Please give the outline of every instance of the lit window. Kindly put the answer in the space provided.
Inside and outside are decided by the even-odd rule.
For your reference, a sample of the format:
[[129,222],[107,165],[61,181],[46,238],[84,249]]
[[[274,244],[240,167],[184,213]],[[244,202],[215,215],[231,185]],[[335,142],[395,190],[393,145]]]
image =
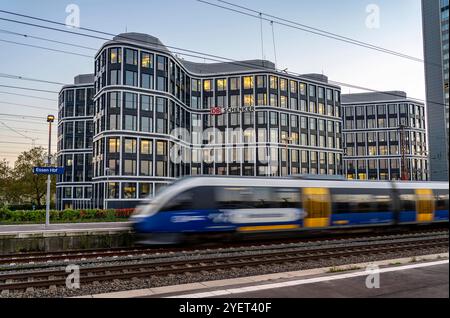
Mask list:
[[248,95],[244,95],[244,106],[247,107],[254,106],[254,95],[246,94]]
[[211,80],[204,80],[203,84],[204,86],[204,91],[210,92],[212,88],[212,85]]
[[152,154],[152,141],[150,140],[141,140],[141,145],[140,150],[141,154],[150,155]]
[[148,53],[142,53],[141,60],[141,64],[142,68],[149,68],[153,67],[153,62],[152,55]]
[[244,89],[253,89],[254,83],[253,77],[249,76],[245,77],[243,77]]
[[278,78],[273,76],[270,76],[270,89],[278,89]]
[[121,63],[121,49],[119,48],[114,48],[110,50],[110,63],[112,64]]
[[218,79],[217,82],[217,90],[220,91],[225,91],[227,88],[227,80],[225,79]]
[[157,150],[157,155],[161,156],[165,156],[166,154],[166,143],[162,141],[158,141],[156,146]]
[[280,90],[283,91],[287,91],[287,80],[285,79],[280,79]]
[[120,148],[120,139],[118,138],[110,138],[109,141],[109,153],[118,153]]

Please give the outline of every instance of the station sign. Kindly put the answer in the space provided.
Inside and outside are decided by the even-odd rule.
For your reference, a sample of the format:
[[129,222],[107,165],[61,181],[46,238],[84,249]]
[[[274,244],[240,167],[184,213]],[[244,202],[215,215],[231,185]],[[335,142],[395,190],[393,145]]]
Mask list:
[[227,108],[221,107],[212,107],[210,110],[210,114],[214,116],[217,116],[228,113],[242,113],[255,112],[255,107],[251,106],[247,107],[225,107]]
[[65,168],[63,167],[34,167],[33,169],[33,173],[37,175],[60,175],[64,174]]

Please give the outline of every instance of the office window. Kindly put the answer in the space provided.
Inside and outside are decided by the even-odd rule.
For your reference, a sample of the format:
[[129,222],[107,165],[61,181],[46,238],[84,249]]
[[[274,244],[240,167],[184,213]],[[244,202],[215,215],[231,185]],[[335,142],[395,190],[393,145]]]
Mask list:
[[205,92],[209,92],[212,91],[212,81],[210,80],[204,80],[203,83],[203,88]]
[[143,176],[149,176],[153,174],[153,161],[147,160],[141,160],[140,169],[140,175]]
[[153,68],[153,55],[148,53],[142,52],[141,57],[141,67],[144,68]]
[[153,76],[149,74],[143,73],[141,73],[141,86],[142,88],[151,89],[153,88]]
[[124,160],[124,172],[123,170],[124,175],[131,176],[135,176],[136,174],[136,160],[131,160],[128,159]]
[[240,83],[239,78],[231,78],[229,79],[230,83],[230,90],[239,90],[240,88]]
[[137,127],[136,122],[137,116],[131,115],[125,115],[125,125],[124,129],[127,130],[137,131]]
[[257,96],[257,105],[262,106],[266,106],[267,104],[267,94],[265,93],[258,93]]
[[120,115],[116,114],[114,114],[109,116],[109,130],[120,130]]
[[111,49],[110,50],[110,63],[112,64],[121,63],[121,49],[119,48],[113,48]]
[[254,106],[254,95],[252,94],[247,94],[245,95],[244,96],[244,106],[247,107]]
[[283,91],[287,91],[287,87],[288,83],[287,85],[288,81],[285,79],[280,79],[280,90]]
[[278,88],[278,78],[273,76],[270,76],[270,89],[272,89],[277,90]]
[[109,153],[119,153],[120,149],[120,138],[109,138]]
[[130,154],[135,154],[136,152],[136,147],[137,143],[136,139],[133,139],[125,138],[124,143],[125,153]]
[[125,108],[128,109],[137,109],[137,94],[129,93],[124,93],[124,98]]
[[226,91],[227,89],[227,80],[225,79],[218,79],[216,83],[217,87],[217,91]]
[[137,86],[137,72],[129,71],[127,70],[125,73],[125,85],[132,86]]
[[144,111],[150,112],[153,111],[153,96],[143,95],[140,96],[141,101],[140,106],[141,104],[141,110]]
[[157,70],[162,71],[166,71],[167,69],[167,58],[163,56],[158,55],[157,58]]
[[110,85],[120,85],[121,83],[121,71],[119,70],[111,70],[110,73]]
[[145,116],[141,116],[141,131],[144,132],[151,132],[152,130],[153,122],[153,118]]
[[151,140],[141,139],[140,144],[140,153],[144,155],[151,155],[153,151],[152,148],[152,144],[153,144]]
[[243,89],[253,89],[254,85],[254,81],[253,76],[245,76],[247,77],[243,77]]
[[157,141],[156,148],[156,154],[159,156],[166,156],[167,152],[166,147],[166,142],[162,141]]
[[135,199],[136,197],[136,183],[122,183],[122,190],[123,188],[122,194],[122,198],[125,199]]
[[257,88],[266,88],[266,83],[267,77],[263,75],[259,75],[261,76],[256,76],[256,82]]

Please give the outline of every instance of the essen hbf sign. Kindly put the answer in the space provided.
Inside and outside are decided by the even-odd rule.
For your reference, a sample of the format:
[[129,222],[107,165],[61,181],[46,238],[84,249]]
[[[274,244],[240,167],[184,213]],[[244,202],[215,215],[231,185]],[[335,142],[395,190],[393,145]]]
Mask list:
[[254,106],[250,106],[248,107],[212,107],[210,110],[210,114],[214,116],[217,116],[228,113],[240,113],[255,112],[255,108]]

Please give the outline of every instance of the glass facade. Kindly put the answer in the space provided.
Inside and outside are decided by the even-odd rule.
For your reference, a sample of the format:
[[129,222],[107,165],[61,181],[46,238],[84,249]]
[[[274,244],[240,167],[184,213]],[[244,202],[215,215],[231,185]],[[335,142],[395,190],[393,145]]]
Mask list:
[[75,208],[89,208],[93,206],[92,199],[92,182],[93,172],[92,165],[94,126],[94,94],[93,77],[91,83],[81,84],[64,87],[60,92],[59,96],[58,119],[57,160],[57,165],[65,167],[65,174],[57,177],[56,192],[58,209]]
[[[361,103],[343,104],[343,122],[344,126],[343,133],[344,161],[344,175],[351,180],[400,180],[402,176],[402,153],[406,154],[407,169],[410,180],[428,180],[428,152],[425,119],[425,105],[407,100],[399,100],[394,102],[376,103]],[[399,127],[405,126],[404,133]],[[347,94],[343,98],[347,98]]]

